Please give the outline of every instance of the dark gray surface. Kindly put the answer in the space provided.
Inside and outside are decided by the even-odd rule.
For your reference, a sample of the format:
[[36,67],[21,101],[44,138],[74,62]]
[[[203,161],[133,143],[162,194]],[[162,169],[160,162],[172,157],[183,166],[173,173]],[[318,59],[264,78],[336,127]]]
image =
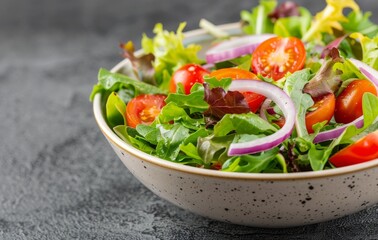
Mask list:
[[[168,29],[175,29],[179,21],[188,21],[188,30],[197,27],[200,18],[204,17],[218,24],[238,21],[240,9],[250,9],[254,3],[247,1],[214,0],[170,1],[166,0],[112,1],[89,0],[65,1],[24,1],[2,0],[0,4],[0,239],[219,239],[249,239],[253,238],[270,239],[378,239],[378,206],[372,207],[356,214],[329,222],[308,226],[286,229],[262,229],[231,225],[203,218],[180,209],[154,195],[136,180],[117,158],[96,125],[88,97],[100,66],[110,68],[120,60],[118,45],[120,41],[133,40],[138,42],[143,32],[150,33],[155,22],[163,22]],[[321,1],[304,1],[314,11],[322,7]],[[366,1],[359,1],[364,9],[377,12],[377,7]]]

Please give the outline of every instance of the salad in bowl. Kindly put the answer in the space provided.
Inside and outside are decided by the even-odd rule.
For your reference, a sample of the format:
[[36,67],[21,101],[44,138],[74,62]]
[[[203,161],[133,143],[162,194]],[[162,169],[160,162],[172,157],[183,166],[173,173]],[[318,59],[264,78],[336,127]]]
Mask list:
[[[332,169],[378,159],[378,100],[377,96],[378,82],[378,26],[369,20],[370,13],[364,13],[353,0],[338,1],[328,0],[325,8],[314,16],[306,9],[292,2],[285,2],[279,5],[277,1],[265,0],[250,11],[242,11],[240,26],[235,33],[228,32],[203,19],[199,24],[211,37],[205,43],[186,43],[183,31],[186,23],[181,23],[175,33],[164,30],[162,24],[157,24],[154,29],[155,36],[151,38],[144,34],[141,43],[142,49],[136,53],[132,42],[121,44],[125,61],[121,71],[116,73],[100,68],[97,83],[94,87],[90,99],[100,92],[104,102],[103,106],[107,124],[121,139],[143,152],[175,163],[226,172],[272,173],[286,173]],[[345,9],[350,9],[349,14],[344,15]]]
[[241,12],[241,22],[217,26],[205,20],[200,21],[201,29],[183,33],[185,23],[180,24],[176,32],[165,31],[160,23],[155,26],[153,38],[143,34],[140,51],[135,51],[132,41],[121,44],[124,60],[110,70],[101,69],[91,95],[95,118],[100,129],[117,155],[131,173],[152,192],[180,207],[209,218],[236,224],[265,227],[285,227],[309,224],[335,219],[364,209],[377,203],[378,169],[378,100],[377,96],[378,74],[378,26],[370,21],[370,14],[362,12],[353,0],[338,1],[327,0],[325,9],[314,16],[306,9],[291,2],[280,4],[273,0],[265,0],[250,11]]

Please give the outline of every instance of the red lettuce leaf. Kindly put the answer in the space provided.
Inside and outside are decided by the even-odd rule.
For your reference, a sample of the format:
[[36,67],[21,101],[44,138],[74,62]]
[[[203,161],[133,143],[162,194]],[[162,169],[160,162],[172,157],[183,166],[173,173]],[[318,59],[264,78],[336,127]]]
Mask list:
[[290,1],[286,1],[277,6],[274,11],[269,14],[268,16],[272,21],[273,22],[277,21],[279,18],[283,18],[293,16],[300,16],[299,7],[296,3]]
[[135,74],[140,78],[138,79],[142,81],[156,86],[157,84],[155,78],[155,71],[153,66],[153,62],[155,58],[153,54],[149,53],[150,54],[144,54],[139,57],[135,56],[134,51],[135,53],[135,49],[133,43],[130,41],[126,43],[121,43],[120,46],[122,48],[123,52],[123,57],[128,59],[131,61]]
[[329,58],[322,66],[316,74],[304,87],[303,92],[310,94],[312,98],[317,98],[329,93],[334,93],[339,89],[341,82],[341,78],[342,72],[339,70],[333,70],[333,67],[336,63],[343,62],[343,60],[340,56],[337,48],[332,48],[326,53]]
[[236,91],[228,91],[226,92],[223,88],[217,87],[210,89],[207,83],[204,83],[205,95],[204,99],[209,105],[209,107],[204,113],[207,128],[208,127],[214,125],[226,114],[236,114],[247,113],[251,111],[244,97],[240,92]]

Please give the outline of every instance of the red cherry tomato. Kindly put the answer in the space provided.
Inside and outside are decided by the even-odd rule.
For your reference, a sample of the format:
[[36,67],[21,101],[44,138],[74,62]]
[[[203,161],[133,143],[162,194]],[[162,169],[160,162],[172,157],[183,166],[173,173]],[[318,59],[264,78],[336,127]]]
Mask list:
[[126,109],[126,115],[127,125],[134,128],[139,124],[144,124],[148,125],[152,123],[158,115],[165,104],[164,100],[165,100],[166,96],[157,94],[155,95],[147,94],[143,94],[134,98],[127,104]]
[[335,106],[336,99],[334,93],[330,93],[325,95],[318,98],[314,99],[314,105],[310,108],[314,110],[310,111],[306,114],[305,119],[307,131],[310,133],[314,133],[312,127],[317,123],[324,122],[322,121],[327,121],[327,123],[330,121],[334,114]]
[[179,83],[183,84],[184,88],[186,94],[189,94],[192,87],[195,83],[203,83],[204,81],[204,76],[209,74],[209,72],[198,64],[187,64],[182,67],[173,73],[172,77],[170,81],[170,92],[174,93],[176,92],[178,83]]
[[303,43],[300,39],[293,37],[284,38],[280,37],[273,37],[261,43],[255,50],[252,55],[252,68],[254,73],[260,74],[265,77],[269,77],[275,79],[273,80],[278,80],[285,76],[288,71],[292,73],[303,68],[306,58],[306,51]]
[[373,132],[360,139],[354,143],[344,148],[332,156],[329,160],[334,166],[338,167],[347,166],[364,162],[378,158],[378,130]]
[[336,122],[341,123],[349,123],[363,115],[362,108],[362,97],[365,92],[369,92],[377,95],[377,91],[374,85],[370,81],[366,80],[355,80],[348,85],[336,99],[336,105],[334,117]]
[[[336,99],[333,93],[329,93],[321,97],[314,99],[314,105],[310,108],[314,110],[308,112],[305,117],[306,128],[309,133],[313,133],[314,132],[312,128],[316,123],[321,123],[319,122],[327,121],[327,123],[331,120],[334,113]],[[285,123],[285,119],[282,117],[278,119],[273,121],[273,123],[277,124],[281,129]]]
[[[223,78],[231,78],[234,80],[260,80],[256,75],[251,72],[242,69],[232,68],[224,68],[222,69],[216,70],[210,73],[209,77],[214,77],[218,79],[219,80]],[[242,93],[252,112],[256,112],[258,110],[265,99],[266,98],[262,95],[257,94],[252,92],[240,92]]]

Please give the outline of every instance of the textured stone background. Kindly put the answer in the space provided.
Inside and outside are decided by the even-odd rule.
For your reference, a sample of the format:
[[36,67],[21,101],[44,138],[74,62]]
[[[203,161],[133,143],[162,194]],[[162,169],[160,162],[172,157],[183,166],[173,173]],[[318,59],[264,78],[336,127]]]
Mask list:
[[[149,34],[155,22],[163,22],[166,27],[173,30],[180,21],[188,21],[188,30],[197,28],[199,19],[204,17],[217,24],[238,21],[240,9],[250,9],[257,1],[203,0],[180,1],[168,0],[109,1],[95,0],[71,0],[65,1],[43,0],[36,1],[24,0],[2,0],[0,4],[0,239],[220,239],[236,238],[241,239],[259,238],[268,239],[378,239],[378,206],[372,207],[356,214],[333,221],[314,225],[287,229],[262,229],[231,225],[203,218],[180,209],[154,195],[137,181],[117,158],[96,126],[88,97],[92,86],[96,81],[97,70],[101,67],[109,68],[121,60],[118,45],[120,41],[133,40],[138,42],[143,31]],[[315,11],[321,9],[322,1],[298,1]],[[377,4],[360,0],[360,5],[366,10],[377,12]],[[377,15],[373,19],[378,22]]]

